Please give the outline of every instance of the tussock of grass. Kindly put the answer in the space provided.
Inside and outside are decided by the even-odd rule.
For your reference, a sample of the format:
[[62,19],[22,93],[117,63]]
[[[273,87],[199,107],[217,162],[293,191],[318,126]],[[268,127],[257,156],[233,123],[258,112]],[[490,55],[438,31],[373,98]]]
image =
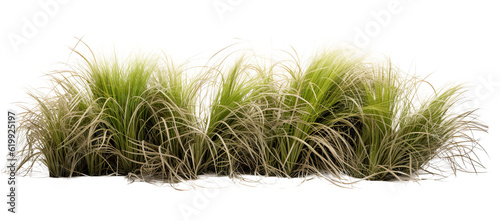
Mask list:
[[[243,174],[288,177],[302,177],[310,175],[325,177],[335,183],[346,183],[345,176],[373,180],[418,179],[420,174],[445,174],[444,169],[431,162],[438,160],[445,163],[454,171],[475,171],[482,166],[475,153],[480,147],[474,133],[486,131],[486,127],[475,119],[474,110],[458,112],[454,110],[462,99],[463,89],[459,86],[441,89],[426,99],[418,100],[418,89],[425,81],[405,75],[390,63],[367,62],[364,58],[347,51],[333,50],[319,53],[305,65],[297,62],[279,62],[266,66],[258,65],[252,57],[244,56],[232,62],[228,59],[204,69],[196,78],[187,78],[186,70],[170,61],[138,56],[125,61],[82,56],[83,65],[64,72],[57,72],[49,75],[53,85],[50,94],[30,93],[37,106],[26,108],[22,116],[21,130],[26,143],[20,153],[22,157],[21,166],[28,172],[36,161],[44,163],[52,177],[68,177],[82,175],[129,175],[145,180],[160,180],[171,182],[194,179],[203,174],[227,175],[233,177]],[[200,98],[207,97],[204,93],[211,93],[208,106],[200,105]],[[214,91],[206,91],[207,84]],[[287,78],[278,80],[277,75]]]

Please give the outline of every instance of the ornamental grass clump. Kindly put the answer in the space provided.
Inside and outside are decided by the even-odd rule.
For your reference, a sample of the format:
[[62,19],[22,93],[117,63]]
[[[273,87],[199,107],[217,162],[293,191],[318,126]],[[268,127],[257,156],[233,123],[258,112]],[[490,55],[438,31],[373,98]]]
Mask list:
[[358,108],[360,98],[363,92],[361,86],[365,74],[363,68],[362,58],[343,51],[331,51],[320,53],[313,58],[307,68],[291,69],[291,79],[287,91],[283,96],[283,101],[287,108],[292,108],[286,114],[289,119],[282,129],[288,136],[279,136],[275,146],[280,149],[280,158],[283,165],[283,169],[288,175],[293,176],[300,174],[312,174],[327,171],[336,177],[340,177],[345,166],[345,159],[352,157],[351,142],[351,137],[357,128],[352,121],[353,116]]
[[260,99],[265,99],[266,95],[270,93],[266,87],[265,76],[261,76],[259,72],[255,73],[254,67],[250,64],[245,63],[244,58],[240,58],[227,70],[219,70],[217,76],[220,80],[216,87],[214,96],[209,108],[209,115],[206,120],[206,134],[210,139],[210,145],[213,149],[213,161],[217,164],[211,165],[210,170],[218,174],[230,175],[234,173],[251,173],[255,172],[258,162],[259,147],[262,140],[262,121],[272,116],[263,116],[262,108],[259,104]]
[[388,64],[370,68],[369,70],[371,80],[365,81],[364,86],[365,96],[358,116],[360,128],[355,139],[354,149],[355,157],[351,163],[352,167],[347,171],[349,175],[360,178],[374,180],[385,180],[414,178],[417,173],[428,173],[433,174],[440,173],[445,168],[439,168],[432,165],[431,160],[441,159],[446,161],[454,173],[458,170],[466,171],[469,165],[476,172],[476,166],[481,167],[479,160],[473,151],[482,147],[478,145],[476,138],[467,132],[482,132],[487,129],[484,125],[476,121],[473,115],[474,111],[466,111],[459,113],[455,113],[451,110],[460,103],[463,90],[461,86],[455,86],[434,91],[429,97],[418,100],[418,89],[428,83],[418,79],[405,77],[389,63]]
[[291,61],[276,61],[270,65],[260,65],[256,57],[245,55],[233,60],[226,57],[220,62],[196,70],[174,65],[169,59],[161,59],[150,56],[135,56],[125,60],[98,58],[93,53],[87,57],[76,51],[83,61],[81,65],[59,72],[48,74],[52,84],[50,93],[29,92],[36,105],[24,107],[20,129],[24,142],[20,152],[22,168],[29,172],[37,161],[46,166],[51,177],[67,177],[85,175],[124,175],[146,181],[157,180],[171,183],[193,179],[206,174],[236,177],[243,174],[285,177],[321,176],[335,183],[350,183],[349,177],[371,180],[417,179],[421,174],[445,174],[444,162],[453,171],[475,171],[482,166],[476,154],[481,148],[475,134],[486,131],[486,127],[475,118],[474,111],[456,111],[463,98],[462,86],[454,86],[433,91],[431,95],[423,99],[418,90],[427,82],[403,73],[389,62],[368,62],[366,58],[344,50],[329,50],[317,54],[304,64],[295,59]]

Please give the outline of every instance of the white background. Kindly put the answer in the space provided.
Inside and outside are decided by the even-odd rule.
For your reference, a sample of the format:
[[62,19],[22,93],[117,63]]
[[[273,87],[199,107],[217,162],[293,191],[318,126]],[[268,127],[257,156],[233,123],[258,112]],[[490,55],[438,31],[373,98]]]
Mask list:
[[[4,114],[8,108],[18,109],[15,102],[27,102],[26,89],[44,86],[42,75],[60,67],[59,62],[67,62],[70,50],[80,37],[98,53],[118,52],[126,54],[138,52],[151,53],[164,52],[180,64],[190,58],[204,59],[231,43],[239,43],[241,48],[254,49],[259,55],[270,56],[277,50],[295,48],[303,59],[322,47],[349,45],[389,57],[402,69],[423,76],[430,74],[429,81],[439,86],[449,83],[466,83],[471,89],[472,107],[480,107],[480,119],[489,125],[489,134],[481,134],[481,143],[490,155],[480,155],[487,169],[485,174],[460,174],[439,181],[403,182],[361,182],[350,189],[340,188],[320,179],[313,179],[302,184],[300,179],[266,179],[267,184],[239,185],[221,177],[210,182],[196,181],[200,185],[221,187],[217,188],[198,188],[186,191],[178,191],[167,185],[159,186],[138,182],[130,184],[122,177],[84,177],[68,179],[48,178],[46,174],[18,178],[18,214],[9,214],[6,207],[0,206],[2,220],[101,220],[107,217],[118,220],[136,220],[144,218],[159,220],[327,220],[498,220],[500,154],[498,146],[499,126],[500,50],[500,4],[490,1],[349,1],[190,0],[177,1],[59,1],[39,0],[35,1],[1,1],[0,6],[0,56],[2,75],[1,110]],[[0,193],[7,193],[7,174],[0,175]],[[0,202],[4,205],[8,198],[2,195]],[[1,143],[6,144],[6,134],[1,136]],[[0,125],[6,125],[6,117],[2,117]],[[6,145],[2,145],[2,156],[6,154]],[[5,157],[0,157],[1,166],[5,165]],[[45,2],[55,3],[47,8]]]

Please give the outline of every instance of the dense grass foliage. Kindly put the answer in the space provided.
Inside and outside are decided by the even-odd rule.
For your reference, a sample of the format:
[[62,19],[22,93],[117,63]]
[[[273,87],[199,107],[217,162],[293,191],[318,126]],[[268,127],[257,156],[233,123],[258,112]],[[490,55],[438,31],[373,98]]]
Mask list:
[[83,175],[128,175],[144,180],[160,180],[171,182],[194,179],[203,174],[226,175],[233,177],[243,174],[288,177],[321,176],[337,183],[344,183],[347,177],[375,180],[416,179],[422,174],[444,174],[445,166],[453,171],[470,171],[482,166],[474,151],[482,150],[474,133],[486,131],[486,127],[475,119],[474,110],[457,112],[464,90],[459,86],[440,89],[423,100],[417,90],[427,82],[404,74],[389,62],[384,63],[368,62],[365,58],[347,51],[333,50],[317,54],[306,63],[280,61],[268,66],[258,65],[254,57],[244,56],[234,61],[227,59],[202,69],[196,77],[188,77],[188,69],[159,59],[138,56],[124,61],[82,56],[83,64],[67,71],[50,74],[53,89],[47,94],[34,92],[30,93],[37,106],[26,108],[22,115],[21,131],[25,141],[20,153],[22,167],[28,171],[39,161],[48,168],[51,177],[67,177]]

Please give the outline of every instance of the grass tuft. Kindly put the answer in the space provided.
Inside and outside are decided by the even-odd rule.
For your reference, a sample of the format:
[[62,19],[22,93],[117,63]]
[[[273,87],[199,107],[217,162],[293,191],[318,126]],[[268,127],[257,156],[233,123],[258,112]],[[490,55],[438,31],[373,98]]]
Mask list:
[[[76,51],[83,61],[83,65],[48,75],[52,84],[50,93],[29,92],[36,105],[24,108],[20,129],[24,138],[24,146],[19,153],[24,170],[29,172],[38,161],[47,167],[51,177],[114,175],[127,175],[144,180],[160,180],[171,183],[192,179],[205,174],[224,175],[236,177],[242,174],[287,177],[302,177],[313,175],[324,177],[337,184],[349,183],[346,176],[370,180],[391,180],[416,179],[423,174],[445,175],[445,164],[453,171],[473,171],[483,167],[476,152],[483,150],[474,134],[486,131],[487,127],[478,121],[474,114],[476,110],[456,111],[463,99],[464,89],[458,85],[437,90],[425,99],[420,99],[419,89],[428,82],[405,74],[388,61],[384,63],[368,62],[366,58],[349,51],[332,50],[318,53],[304,65],[293,58],[291,62],[281,61],[262,66],[256,57],[245,55],[231,62],[226,56],[221,63],[209,65],[196,77],[188,78],[188,69],[174,65],[171,60],[145,56],[136,56],[126,60],[97,58],[94,54],[89,58]],[[205,97],[209,98],[208,105],[200,105]]]

